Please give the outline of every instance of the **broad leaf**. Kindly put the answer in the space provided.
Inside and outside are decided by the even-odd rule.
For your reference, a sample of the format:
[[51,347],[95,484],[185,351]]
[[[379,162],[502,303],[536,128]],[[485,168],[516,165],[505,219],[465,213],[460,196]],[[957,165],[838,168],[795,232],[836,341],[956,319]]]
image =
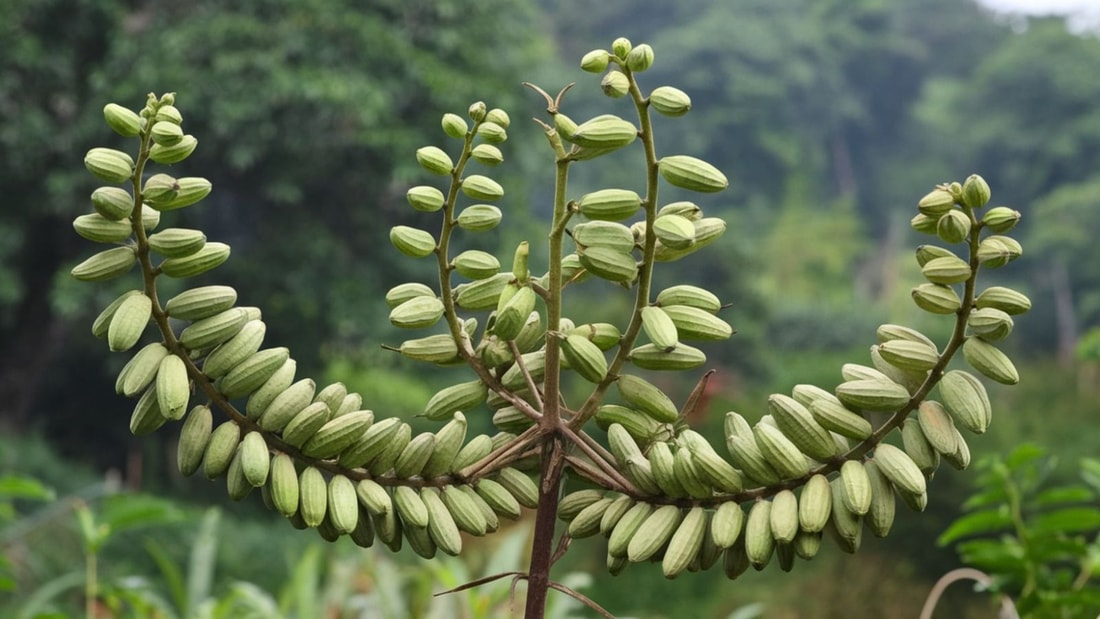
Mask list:
[[1067,508],[1035,516],[1029,523],[1030,530],[1037,533],[1058,532],[1066,533],[1091,531],[1100,528],[1100,509],[1089,507],[1079,507],[1075,508]]
[[998,508],[974,512],[963,516],[952,523],[949,527],[937,540],[938,545],[945,546],[963,537],[974,535],[996,533],[1011,528],[1013,524],[1012,518],[1006,506]]

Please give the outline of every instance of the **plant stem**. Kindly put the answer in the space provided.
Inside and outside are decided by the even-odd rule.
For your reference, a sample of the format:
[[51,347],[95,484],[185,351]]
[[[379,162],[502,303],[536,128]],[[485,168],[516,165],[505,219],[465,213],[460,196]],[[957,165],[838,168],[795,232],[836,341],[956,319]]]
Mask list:
[[536,518],[531,558],[528,571],[528,588],[525,605],[525,619],[544,619],[546,600],[551,583],[549,577],[554,543],[555,521],[558,506],[563,467],[565,461],[562,440],[556,435],[550,435],[543,444],[542,464],[539,500]]
[[86,583],[85,584],[85,607],[86,619],[94,619],[98,591],[97,568],[97,554],[93,551],[87,551],[85,555]]

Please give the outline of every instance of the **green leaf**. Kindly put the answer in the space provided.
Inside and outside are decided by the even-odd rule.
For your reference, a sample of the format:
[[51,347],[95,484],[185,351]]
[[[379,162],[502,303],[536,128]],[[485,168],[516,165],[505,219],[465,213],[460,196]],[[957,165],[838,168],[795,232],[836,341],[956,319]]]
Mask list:
[[1095,493],[1087,487],[1081,486],[1064,486],[1066,487],[1052,488],[1041,492],[1030,502],[1036,506],[1048,506],[1060,504],[1089,502],[1095,499]]
[[963,503],[962,508],[965,511],[972,511],[979,508],[994,505],[1006,504],[1008,501],[1008,497],[1003,487],[999,485],[986,491],[974,495],[969,498]]
[[945,546],[963,537],[999,532],[1012,527],[1013,523],[1011,515],[1005,505],[998,508],[974,512],[965,515],[953,522],[943,534],[937,540],[938,545]]
[[1008,538],[1001,540],[978,539],[960,543],[957,547],[960,556],[964,562],[980,569],[1009,576],[1019,576],[1025,572],[1027,564],[1023,556],[1023,551],[1013,539]]
[[206,511],[193,545],[189,561],[186,599],[185,604],[186,614],[190,614],[212,595],[212,586],[217,555],[217,536],[220,519],[220,510],[216,508],[211,508]]
[[1007,457],[1004,461],[1010,470],[1017,471],[1026,465],[1036,461],[1044,455],[1045,451],[1037,445],[1029,443],[1025,443],[1015,448]]
[[1079,507],[1075,508],[1067,508],[1034,516],[1028,524],[1029,529],[1036,533],[1059,532],[1065,533],[1090,531],[1100,528],[1100,509],[1088,507]]
[[184,616],[188,614],[187,610],[183,579],[181,571],[168,555],[161,544],[151,537],[145,540],[145,549],[157,565],[173,601]]
[[0,501],[15,499],[50,501],[56,498],[54,490],[45,486],[38,481],[32,478],[11,474],[0,476]]
[[1080,462],[1081,476],[1084,481],[1098,491],[1100,491],[1100,459],[1092,458],[1083,458]]
[[100,520],[110,526],[113,531],[120,531],[142,527],[174,523],[184,519],[183,513],[170,501],[151,496],[131,494],[121,494],[108,497],[104,500],[99,514]]

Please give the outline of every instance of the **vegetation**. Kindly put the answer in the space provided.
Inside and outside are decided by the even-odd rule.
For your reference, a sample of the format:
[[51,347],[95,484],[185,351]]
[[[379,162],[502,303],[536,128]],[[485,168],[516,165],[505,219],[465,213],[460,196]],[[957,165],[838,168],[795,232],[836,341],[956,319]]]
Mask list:
[[[235,10],[213,3],[135,8],[122,3],[16,2],[2,8],[5,76],[0,92],[9,116],[22,121],[4,126],[0,182],[8,202],[0,229],[0,420],[10,432],[44,432],[66,455],[125,472],[126,485],[205,501],[220,495],[176,477],[171,432],[137,443],[125,435],[125,414],[109,387],[123,363],[107,362],[82,332],[101,307],[126,288],[74,286],[66,275],[86,249],[67,229],[94,186],[72,169],[72,156],[102,142],[96,101],[132,101],[134,92],[175,89],[186,104],[188,129],[203,145],[181,168],[206,175],[216,188],[201,208],[181,211],[172,222],[232,243],[235,257],[217,272],[248,301],[263,304],[268,339],[293,348],[301,372],[327,384],[341,380],[383,414],[411,417],[449,380],[447,370],[418,369],[378,345],[402,341],[377,300],[396,284],[431,277],[425,265],[397,259],[386,238],[388,225],[423,225],[404,206],[404,188],[419,181],[411,153],[436,139],[438,113],[490,89],[493,103],[512,111],[507,167],[492,173],[509,191],[502,206],[510,226],[480,236],[490,254],[509,255],[521,239],[536,239],[549,213],[551,185],[539,169],[541,131],[524,119],[545,104],[524,96],[520,80],[559,85],[575,79],[561,70],[612,32],[625,32],[661,51],[645,81],[676,84],[692,94],[690,121],[654,120],[661,152],[698,154],[731,176],[731,190],[697,204],[730,224],[723,241],[681,263],[697,283],[734,302],[721,316],[739,330],[730,345],[708,348],[708,367],[718,368],[690,425],[712,438],[726,409],[757,411],[764,395],[807,381],[831,387],[841,362],[865,356],[858,343],[880,322],[909,323],[943,342],[951,333],[912,309],[907,290],[920,280],[908,251],[910,206],[923,189],[959,170],[980,170],[996,189],[994,204],[1011,203],[1027,215],[1017,230],[1029,253],[1023,267],[996,272],[995,283],[1023,290],[1037,303],[1034,312],[1018,317],[1011,351],[1026,379],[1017,390],[989,390],[998,418],[973,455],[1006,451],[1026,436],[1071,459],[1095,451],[1080,419],[1095,409],[1096,356],[1086,336],[1096,324],[1092,197],[1096,183],[1096,81],[1091,75],[1100,44],[1094,34],[1070,32],[1060,19],[999,20],[963,0],[873,2],[691,3],[642,10],[627,3],[478,6],[474,11],[446,3],[391,3],[357,13],[337,4],[285,0]],[[905,534],[864,549],[864,556],[906,557],[927,583],[957,564],[953,555],[926,546],[956,515],[967,482],[941,471],[935,480],[937,498],[922,518],[898,517]],[[760,596],[699,577],[653,588],[674,593],[644,604],[618,593],[628,579],[597,576],[590,594],[618,612],[670,613],[685,608],[674,592],[696,590],[703,615],[761,600],[778,610],[784,604],[762,593],[785,586],[763,574]],[[630,182],[631,159],[614,156],[597,176],[574,170],[575,194]],[[610,318],[630,310],[628,301],[568,300],[567,314]],[[570,117],[587,119],[603,110],[591,85],[568,94]],[[562,567],[603,563],[578,544]],[[42,475],[41,468],[5,455],[5,471]],[[659,378],[654,383],[680,400],[691,387]],[[481,415],[469,419],[470,434],[494,431]],[[678,269],[654,276],[655,291],[671,285]],[[547,265],[547,248],[533,244],[530,263]],[[25,596],[33,580],[18,580]]]

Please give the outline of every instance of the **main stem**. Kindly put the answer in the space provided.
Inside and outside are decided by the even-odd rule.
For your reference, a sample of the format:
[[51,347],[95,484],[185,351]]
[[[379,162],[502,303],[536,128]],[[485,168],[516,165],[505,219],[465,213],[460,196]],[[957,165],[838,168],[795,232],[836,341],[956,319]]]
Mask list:
[[[538,421],[543,432],[542,447],[542,464],[539,500],[529,568],[525,615],[526,619],[540,619],[544,617],[546,601],[550,584],[550,573],[556,519],[565,455],[561,430],[562,424],[559,393],[560,367],[560,350],[558,338],[547,335],[544,385],[545,395],[542,418]],[[548,333],[557,331],[562,311],[562,279],[561,266],[563,247],[564,225],[568,218],[566,195],[569,163],[559,136],[552,128],[546,134],[557,156],[554,202],[554,223],[549,236],[548,295],[546,299]]]

